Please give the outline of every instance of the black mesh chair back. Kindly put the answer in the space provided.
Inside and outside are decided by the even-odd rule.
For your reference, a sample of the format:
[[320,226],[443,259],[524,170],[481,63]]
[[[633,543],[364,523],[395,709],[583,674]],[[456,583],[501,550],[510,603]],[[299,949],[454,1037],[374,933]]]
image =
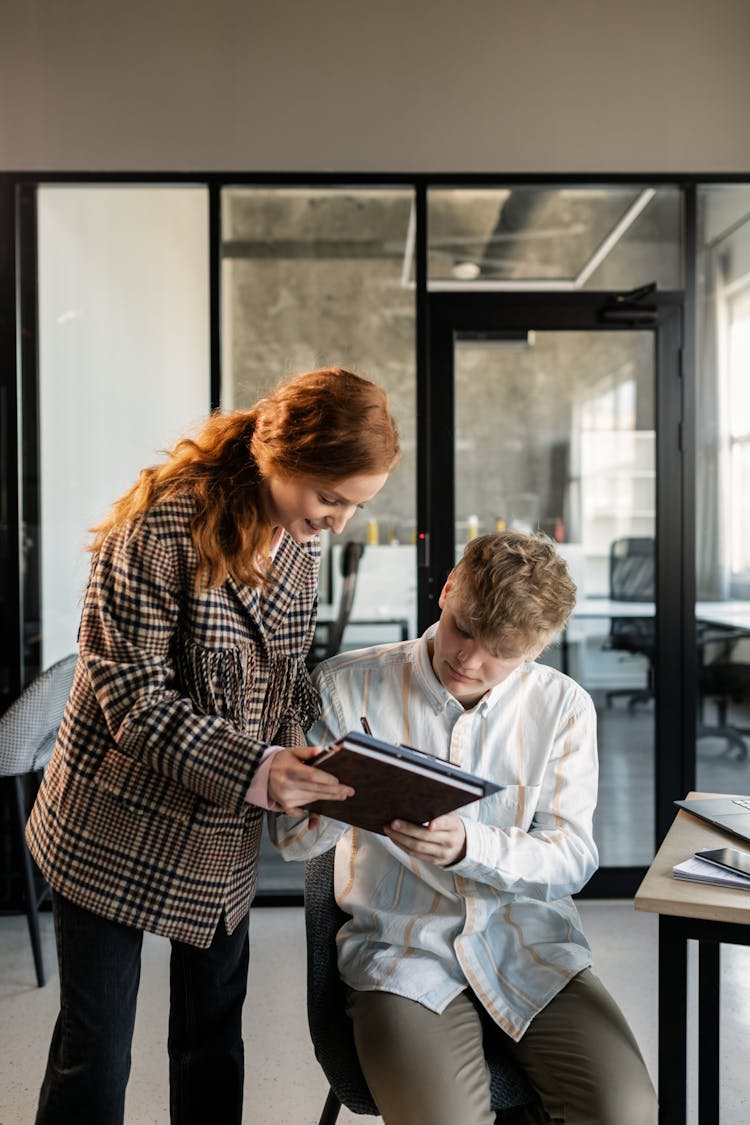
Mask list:
[[[727,743],[723,755],[741,764],[748,760],[747,738],[750,734],[750,728],[747,724],[747,706],[750,701],[750,662],[735,657],[735,648],[739,642],[748,643],[750,634],[747,630],[713,626],[697,622],[697,639],[699,659],[699,687],[698,738],[721,738]],[[715,721],[706,720],[706,700],[711,700],[715,708]],[[735,705],[736,710],[730,713],[730,705]]]
[[609,571],[610,598],[621,601],[649,602],[653,600],[655,587],[655,572],[654,541],[652,537],[632,537],[613,540],[610,548]]
[[[655,594],[655,570],[654,541],[652,537],[624,537],[613,541],[610,548],[609,567],[609,593],[612,600],[624,602],[653,602]],[[609,635],[606,648],[645,656],[648,661],[647,683],[643,689],[614,689],[606,693],[607,704],[616,696],[628,696],[631,709],[636,703],[651,700],[654,692],[653,676],[655,653],[655,616],[643,617],[626,616],[611,618]]]
[[[380,1116],[362,1072],[355,1047],[352,1026],[345,1010],[345,990],[337,969],[336,934],[347,917],[335,901],[333,886],[334,848],[307,862],[305,868],[305,918],[307,945],[307,1003],[309,1028],[316,1056],[331,1086],[318,1125],[333,1125],[343,1104],[353,1113]],[[485,1033],[485,1055],[490,1072],[492,1106],[496,1112],[518,1106],[536,1104],[537,1097],[524,1072],[503,1052],[500,1033],[494,1038],[490,1031]]]
[[38,891],[24,833],[26,817],[26,788],[28,783],[36,785],[51,756],[67,699],[71,689],[77,658],[74,654],[61,659],[34,679],[0,718],[0,777],[11,779],[13,790],[13,817],[21,862],[25,904],[38,986],[44,985],[45,978],[38,921],[38,907],[47,890],[46,886]]

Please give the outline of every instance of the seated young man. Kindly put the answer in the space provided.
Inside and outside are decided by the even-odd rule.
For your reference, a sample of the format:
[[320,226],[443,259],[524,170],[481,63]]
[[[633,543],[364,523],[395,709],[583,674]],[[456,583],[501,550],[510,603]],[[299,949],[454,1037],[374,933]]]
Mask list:
[[322,817],[271,816],[271,833],[286,859],[303,859],[336,845],[334,895],[349,919],[338,934],[338,958],[362,1069],[386,1125],[489,1125],[494,1122],[482,1044],[483,1024],[491,1021],[506,1035],[508,1052],[522,1064],[538,1093],[545,1111],[528,1119],[591,1125],[653,1125],[658,1117],[654,1090],[634,1037],[617,1005],[591,970],[591,955],[572,896],[583,887],[598,865],[591,825],[597,790],[596,715],[590,696],[565,674],[534,661],[564,625],[575,603],[575,588],[564,561],[546,535],[505,532],[472,540],[441,592],[441,619],[418,640],[344,653],[321,665],[314,674],[323,705],[321,720],[310,730],[310,743],[326,744],[368,719],[375,737],[415,746],[503,785],[498,793],[424,825],[393,821],[380,836]]

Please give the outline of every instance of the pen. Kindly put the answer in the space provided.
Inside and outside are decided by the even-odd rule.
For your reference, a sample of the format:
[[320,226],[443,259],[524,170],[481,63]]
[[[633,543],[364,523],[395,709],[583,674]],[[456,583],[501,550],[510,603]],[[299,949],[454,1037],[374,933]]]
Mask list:
[[[399,746],[403,748],[426,757],[432,758],[435,756],[419,750],[409,745],[404,743],[399,743]],[[371,728],[367,719],[366,716],[361,716],[361,725],[364,732],[373,737]]]

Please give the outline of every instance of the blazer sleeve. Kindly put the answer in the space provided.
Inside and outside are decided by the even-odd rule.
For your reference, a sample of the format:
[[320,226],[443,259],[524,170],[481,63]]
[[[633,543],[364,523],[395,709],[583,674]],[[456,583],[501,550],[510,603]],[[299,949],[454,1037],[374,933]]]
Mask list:
[[304,660],[300,659],[296,666],[296,673],[289,710],[283,719],[273,740],[274,744],[286,747],[302,747],[308,745],[306,733],[319,717],[320,711],[320,701],[319,696],[312,682]]
[[[310,824],[310,817],[306,814],[301,817],[292,817],[282,813],[268,813],[267,823],[270,838],[285,860],[304,860],[320,854],[336,844],[349,829],[349,824],[323,816],[317,817],[313,828]],[[319,717],[309,732],[307,741],[312,745],[326,745],[335,740],[342,732],[331,722],[332,717],[325,690],[318,696],[315,688],[320,707]],[[316,672],[317,684],[322,685],[323,681]]]

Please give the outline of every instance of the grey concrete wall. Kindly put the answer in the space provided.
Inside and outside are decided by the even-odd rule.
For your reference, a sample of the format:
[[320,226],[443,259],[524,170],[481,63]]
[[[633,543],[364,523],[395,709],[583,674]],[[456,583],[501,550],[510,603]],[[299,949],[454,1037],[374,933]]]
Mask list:
[[750,64],[750,2],[744,0],[268,0],[129,0],[4,0],[0,7],[0,170],[254,170],[563,172],[568,171],[750,171]]

